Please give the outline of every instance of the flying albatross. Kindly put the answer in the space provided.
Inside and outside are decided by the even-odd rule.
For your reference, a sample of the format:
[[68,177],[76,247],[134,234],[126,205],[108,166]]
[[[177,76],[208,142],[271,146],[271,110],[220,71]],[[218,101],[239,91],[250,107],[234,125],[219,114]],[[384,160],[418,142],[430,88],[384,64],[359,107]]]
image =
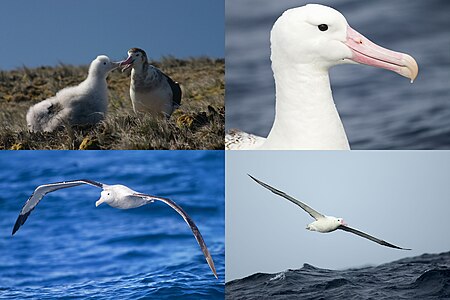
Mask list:
[[308,225],[307,225],[306,229],[312,231],[316,231],[322,233],[326,233],[334,231],[338,229],[353,233],[362,237],[368,239],[381,245],[397,249],[406,250],[410,250],[412,249],[402,248],[397,246],[358,230],[350,227],[346,224],[342,218],[338,218],[330,216],[326,216],[318,212],[304,203],[269,185],[249,175],[256,182],[269,190],[274,193],[280,196],[285,198],[300,207],[316,220]]
[[215,268],[213,260],[200,232],[194,222],[184,210],[172,200],[167,198],[139,193],[123,185],[109,185],[86,179],[74,180],[41,185],[36,188],[23,207],[15,223],[12,233],[13,236],[21,226],[25,223],[31,212],[43,198],[46,194],[58,190],[73,187],[85,184],[103,189],[102,190],[100,199],[94,204],[98,206],[103,203],[106,203],[112,207],[122,209],[127,209],[139,207],[157,201],[161,201],[168,205],[181,215],[192,231],[200,247],[207,262],[215,277],[217,278],[217,274]]
[[323,150],[349,150],[350,146],[341,120],[333,99],[330,85],[328,69],[336,65],[350,63],[364,64],[393,71],[413,81],[418,73],[418,66],[415,60],[409,55],[389,50],[377,45],[349,26],[344,16],[333,8],[315,4],[308,5],[287,10],[276,21],[271,32],[271,58],[276,90],[276,110],[274,123],[267,138],[261,137],[234,129],[229,131],[225,139],[225,145],[227,150],[281,149],[289,150],[296,149]]

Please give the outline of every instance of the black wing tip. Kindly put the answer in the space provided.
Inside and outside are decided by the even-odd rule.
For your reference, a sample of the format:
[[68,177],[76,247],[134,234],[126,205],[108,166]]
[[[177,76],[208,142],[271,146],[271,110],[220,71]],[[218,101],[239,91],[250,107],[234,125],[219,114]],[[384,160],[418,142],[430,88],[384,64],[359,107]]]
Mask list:
[[395,248],[401,250],[406,250],[409,251],[413,249],[408,248],[404,248],[396,246],[391,248]]
[[260,183],[260,181],[251,175],[247,173],[248,176],[252,179],[258,183]]
[[104,184],[93,180],[87,179],[81,179],[78,181],[83,181],[89,183],[98,187],[103,188],[104,185],[102,185]]
[[19,215],[14,225],[12,232],[12,237],[26,221],[31,212],[31,210],[24,214],[19,214]]

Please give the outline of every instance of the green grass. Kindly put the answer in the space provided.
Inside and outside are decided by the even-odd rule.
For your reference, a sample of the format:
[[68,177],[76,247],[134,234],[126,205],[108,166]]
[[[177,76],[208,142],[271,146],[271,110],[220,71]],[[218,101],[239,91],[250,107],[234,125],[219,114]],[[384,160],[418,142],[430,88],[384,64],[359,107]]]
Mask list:
[[224,149],[224,59],[195,58],[184,60],[167,57],[158,62],[151,63],[182,84],[184,93],[181,107],[173,113],[169,120],[153,118],[147,115],[137,115],[133,112],[129,95],[129,87],[130,81],[129,72],[121,73],[118,69],[108,75],[109,99],[109,106],[107,118],[98,125],[86,128],[66,128],[50,133],[28,133],[25,116],[30,106],[54,95],[64,87],[76,85],[86,78],[88,66],[76,66],[62,65],[55,67],[42,67],[31,69],[25,67],[10,71],[0,71],[0,149]]

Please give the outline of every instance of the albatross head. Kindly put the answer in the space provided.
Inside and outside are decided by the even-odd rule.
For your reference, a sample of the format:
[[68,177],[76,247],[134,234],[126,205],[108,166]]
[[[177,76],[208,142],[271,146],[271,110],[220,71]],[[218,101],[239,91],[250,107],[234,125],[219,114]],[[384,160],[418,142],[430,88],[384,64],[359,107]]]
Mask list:
[[97,200],[95,204],[97,208],[101,203],[110,203],[114,200],[114,196],[113,191],[107,188],[106,188],[101,192],[101,196],[98,201]]
[[349,26],[344,16],[334,9],[326,6],[314,4],[304,6],[287,10],[275,23],[271,32],[272,62],[284,67],[290,64],[299,65],[312,65],[314,69],[326,70],[332,66],[344,63],[357,63],[369,65],[393,71],[413,81],[417,76],[418,68],[416,61],[409,55],[389,50],[375,44]]
[[345,223],[346,222],[342,219],[344,218],[336,218],[336,223],[338,223],[340,225],[346,226],[349,224]]
[[333,231],[337,229],[338,227],[342,225],[343,226],[347,226],[347,225],[343,219],[343,218],[330,217],[326,217],[327,222],[329,227],[328,229],[329,231]]
[[128,58],[120,63],[120,66],[123,66],[122,71],[123,72],[128,69],[132,67],[138,67],[144,65],[149,62],[145,51],[139,48],[131,48],[128,52]]
[[119,67],[119,63],[113,62],[110,60],[108,56],[104,55],[100,55],[93,61],[92,62],[89,69],[89,74],[94,74],[98,76],[101,76],[106,78],[106,75],[111,71]]

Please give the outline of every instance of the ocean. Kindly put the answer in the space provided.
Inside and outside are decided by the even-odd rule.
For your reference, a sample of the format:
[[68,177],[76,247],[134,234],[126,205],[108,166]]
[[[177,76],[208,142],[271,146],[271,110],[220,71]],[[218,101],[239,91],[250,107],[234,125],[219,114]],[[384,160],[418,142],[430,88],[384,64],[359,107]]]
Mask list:
[[236,128],[265,137],[269,132],[274,119],[275,105],[275,90],[272,72],[270,65],[270,31],[274,22],[286,9],[310,3],[324,4],[335,8],[342,12],[351,26],[371,40],[384,47],[410,54],[417,60],[419,67],[419,75],[414,83],[410,84],[409,80],[389,71],[366,66],[350,65],[342,65],[331,69],[331,80],[334,98],[348,137],[352,149],[450,149],[450,17],[450,2],[442,0],[417,1],[399,0],[394,1],[386,0],[320,0],[316,1],[292,0],[279,1],[259,0],[226,0],[226,129]]
[[[68,299],[224,299],[224,151],[30,151],[20,152],[2,151],[0,155],[0,264],[0,298],[37,299],[63,298]],[[108,184],[123,184],[139,192],[168,197],[178,203],[191,217],[198,227],[213,257],[219,278],[213,276],[190,229],[180,216],[168,206],[160,202],[129,210],[119,210],[104,204],[95,208],[95,202],[100,196],[100,190],[90,186],[82,186],[56,191],[46,196],[31,214],[26,222],[15,235],[11,236],[12,227],[23,205],[36,187],[41,184],[85,178]]]
[[308,264],[297,270],[288,270],[275,274],[257,273],[242,279],[234,280],[226,284],[226,299],[231,300],[244,299],[248,300],[253,299],[450,299],[450,252],[438,254],[424,254],[420,256],[403,259],[378,266],[358,268],[343,270],[330,270],[318,268]]

